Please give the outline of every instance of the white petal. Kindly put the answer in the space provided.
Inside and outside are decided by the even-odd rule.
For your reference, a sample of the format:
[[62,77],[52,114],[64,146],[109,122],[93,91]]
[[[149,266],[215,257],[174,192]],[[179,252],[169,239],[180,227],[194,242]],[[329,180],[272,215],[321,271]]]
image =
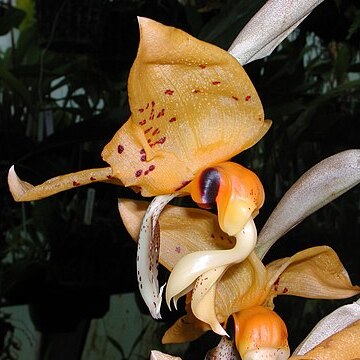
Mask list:
[[257,246],[255,250],[259,257],[263,258],[272,245],[282,236],[308,216],[358,184],[360,181],[360,149],[354,149],[341,152],[325,159],[317,164],[300,177],[284,195],[272,213],[259,234]]
[[169,202],[178,194],[174,194],[157,196],[152,201],[147,210],[142,222],[139,235],[137,255],[137,273],[139,288],[141,294],[153,318],[157,319],[161,318],[160,311],[162,296],[163,285],[159,290],[158,278],[158,264],[160,240],[160,231],[158,219],[161,212],[168,202]]
[[292,355],[303,355],[312,349],[319,344],[324,340],[334,334],[342,330],[356,321],[360,320],[360,299],[352,304],[351,304],[340,307],[324,318],[318,323],[304,340],[296,349]]
[[323,0],[269,0],[254,16],[241,31],[232,44],[229,49],[229,53],[235,57],[242,65],[269,55],[311,12],[314,8],[320,4]]

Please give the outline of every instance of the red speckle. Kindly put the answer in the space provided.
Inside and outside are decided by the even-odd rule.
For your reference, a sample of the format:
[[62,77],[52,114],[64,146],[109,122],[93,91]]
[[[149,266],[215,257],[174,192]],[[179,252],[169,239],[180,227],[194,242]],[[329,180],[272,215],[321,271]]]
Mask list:
[[144,173],[144,175],[148,175],[149,171],[150,170],[146,170]]
[[214,85],[218,85],[222,83],[219,81],[213,81],[212,84]]
[[237,101],[239,100],[239,98],[235,96],[232,96],[233,99]]
[[180,254],[181,250],[180,246],[176,246],[175,250],[178,254],[179,252]]
[[140,125],[142,126],[146,124],[146,119],[144,119],[140,121],[139,124]]
[[153,171],[155,169],[155,165],[150,165],[148,170],[151,171]]
[[288,292],[288,288],[284,287],[286,288],[284,288],[282,293],[284,293],[284,294]]
[[211,238],[213,238],[214,240],[215,236],[214,234],[213,234],[211,234]]
[[153,147],[158,144],[162,144],[165,143],[166,139],[166,137],[163,137],[153,143],[150,143],[151,141],[149,138],[148,142],[151,148],[152,147]]
[[153,120],[154,118],[154,114],[151,114],[149,118],[149,120]]
[[137,110],[141,113],[145,111],[143,110],[145,109],[141,108]]
[[142,155],[140,158],[141,161],[144,162],[146,161],[146,155]]
[[199,93],[202,91],[198,89],[194,89],[193,88],[192,93]]
[[245,101],[249,101],[251,98],[250,94],[249,96],[248,94],[245,98]]
[[144,131],[144,134],[146,134],[152,130],[152,127],[149,128]]
[[140,177],[142,173],[142,172],[141,168],[139,171],[138,169],[135,173],[135,176],[138,177]]
[[120,144],[120,146],[119,144],[117,149],[119,154],[121,154],[124,150],[124,146]]
[[160,133],[160,132],[159,128],[158,128],[154,130],[152,134],[154,136]]
[[145,109],[148,109],[149,108],[149,104],[148,102]]
[[153,100],[151,103],[152,107],[156,106],[155,105],[155,102]]
[[280,277],[278,277],[276,281],[274,283],[274,290],[277,291],[278,289],[279,284],[280,280]]
[[152,139],[148,139],[147,141],[150,145],[151,140]]
[[140,154],[146,154],[145,149],[142,148],[140,151]]
[[175,122],[176,121],[176,117],[172,117],[169,121],[170,122]]
[[90,178],[91,181],[96,181],[96,178],[92,176]]
[[173,95],[174,91],[174,90],[167,89],[167,91],[166,89],[164,93],[167,95]]
[[162,109],[157,115],[157,119],[158,118],[162,116],[164,116],[165,110],[166,109]]
[[113,176],[111,175],[107,175],[108,180],[109,179],[113,179]]
[[78,182],[74,181],[73,182],[72,184],[74,187],[82,185]]
[[202,69],[205,69],[206,67],[206,65],[202,64],[201,64],[198,66]]

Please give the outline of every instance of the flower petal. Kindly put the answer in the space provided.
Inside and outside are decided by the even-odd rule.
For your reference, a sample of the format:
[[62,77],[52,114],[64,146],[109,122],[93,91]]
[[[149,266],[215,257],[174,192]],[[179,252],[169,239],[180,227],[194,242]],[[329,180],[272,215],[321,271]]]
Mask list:
[[215,304],[217,316],[220,322],[226,321],[231,314],[249,307],[263,304],[267,297],[270,287],[268,286],[267,275],[265,267],[253,251],[246,260],[229,268],[219,282],[217,288]]
[[232,265],[244,261],[254,249],[256,243],[257,235],[256,228],[252,218],[250,218],[244,227],[236,236],[236,241],[235,245],[232,249],[222,250],[206,250],[194,252],[183,257],[177,262],[170,275],[166,289],[166,301],[169,307],[171,299],[184,291],[184,289],[191,289],[199,276],[212,269],[219,267]]
[[274,296],[279,295],[294,295],[308,298],[329,299],[340,299],[350,297],[360,293],[360,286],[353,286],[345,269],[335,251],[326,246],[318,246],[301,251],[290,257],[274,261],[266,266],[268,273],[269,281],[272,285],[272,291]]
[[123,185],[118,179],[113,178],[111,169],[110,167],[104,168],[86,170],[55,177],[46,181],[40,185],[34,186],[27,182],[21,180],[17,175],[13,165],[8,172],[8,185],[15,201],[29,201],[41,199],[66,190],[91,183],[98,182],[107,182],[114,183],[118,185]]
[[[212,249],[217,250],[233,248],[234,238],[230,237],[220,230],[216,215],[199,209],[180,207],[169,205],[162,211],[159,219],[161,230],[160,263],[164,265],[167,269],[172,270],[176,263],[185,255],[196,251]],[[265,301],[269,289],[265,267],[254,252],[242,263],[231,266],[225,273],[217,285],[215,302],[217,318],[220,322],[224,322],[232,313],[247,307],[261,304]],[[148,202],[120,199],[119,204],[120,215],[128,231],[133,238],[137,239],[142,218],[148,206]]]
[[205,360],[241,360],[240,356],[233,342],[234,341],[229,340],[227,337],[223,336],[220,341],[218,345],[214,348],[208,351],[206,355]]
[[174,192],[192,179],[198,170],[226,160],[255,144],[266,132],[270,125],[270,121],[265,121],[261,102],[250,80],[239,63],[225,51],[215,46],[196,39],[181,30],[165,26],[149,19],[139,17],[140,31],[140,42],[137,56],[130,73],[128,87],[131,117],[103,150],[102,156],[111,166],[115,176],[120,178],[126,186],[139,186],[144,197]]
[[157,319],[161,318],[160,311],[162,300],[163,285],[159,290],[158,277],[158,264],[160,241],[160,228],[158,220],[160,214],[163,209],[177,194],[175,194],[156,196],[149,206],[143,218],[140,230],[138,243],[137,256],[137,275],[140,292],[153,318]]
[[299,0],[295,1],[283,0],[268,0],[265,4],[253,17],[241,31],[232,44],[229,49],[229,53],[236,57],[242,65],[269,55],[311,12],[314,8],[320,4],[323,0]]
[[[162,211],[159,221],[161,230],[160,263],[169,270],[172,270],[176,263],[185,255],[196,251],[214,249],[212,250],[228,249],[233,247],[236,240],[222,232],[218,224],[217,217],[209,212],[195,208],[188,208],[169,205]],[[124,224],[127,230],[133,239],[137,240],[139,233],[142,219],[145,213],[149,203],[144,201],[138,201],[127,199],[119,199],[119,211]]]
[[289,358],[292,360],[304,359],[321,360],[331,360],[335,359],[348,360],[352,360],[359,359],[360,355],[359,343],[360,335],[360,320],[356,321],[342,330],[336,333],[323,341],[313,349],[303,355],[296,355]]
[[182,360],[180,359],[182,358],[173,356],[160,352],[160,351],[152,350],[150,356],[150,360]]
[[215,304],[216,290],[218,282],[221,277],[226,270],[228,266],[222,266],[210,270],[199,276],[196,281],[194,287],[192,294],[191,305],[192,311],[195,316],[200,320],[210,325],[212,330],[219,335],[224,336],[228,336],[228,335],[218,320],[215,310]]
[[[312,349],[326,339],[331,336],[347,327],[355,322],[360,320],[360,298],[358,301],[351,304],[345,305],[340,307],[325,317],[313,328],[309,334],[304,340],[296,349],[292,355],[303,355]],[[358,342],[356,346],[358,347]]]
[[276,241],[288,231],[314,212],[355,186],[360,182],[360,149],[354,149],[341,152],[325,159],[317,164],[300,177],[285,194],[276,207],[262,229],[259,235],[256,252],[262,258]]

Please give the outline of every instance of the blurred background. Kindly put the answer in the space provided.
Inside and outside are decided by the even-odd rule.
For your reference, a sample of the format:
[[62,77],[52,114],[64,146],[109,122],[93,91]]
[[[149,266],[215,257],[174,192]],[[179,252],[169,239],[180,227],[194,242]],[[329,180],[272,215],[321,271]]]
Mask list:
[[[129,116],[126,87],[128,72],[136,54],[138,35],[136,16],[145,16],[182,29],[199,38],[227,49],[241,29],[266,1],[252,0],[143,0],[8,0],[0,2],[0,334],[0,359],[147,359],[151,348],[168,351],[188,359],[202,359],[207,350],[218,342],[218,338],[210,333],[190,345],[165,348],[160,342],[163,333],[182,313],[164,311],[163,321],[152,321],[137,291],[135,264],[136,246],[122,225],[117,209],[117,197],[135,198],[136,194],[124,188],[103,184],[98,184],[61,193],[53,197],[32,203],[15,203],[8,190],[6,178],[9,167],[14,163],[20,177],[36,184],[54,176],[84,169],[104,166],[100,156],[102,148]],[[360,3],[354,0],[326,0],[269,57],[249,64],[245,67],[262,100],[266,117],[273,120],[272,128],[260,143],[236,157],[236,161],[254,170],[262,180],[268,198],[256,222],[260,229],[278,201],[295,180],[315,163],[342,150],[360,147]],[[264,262],[290,254],[310,246],[326,244],[334,248],[343,262],[353,282],[360,284],[360,251],[359,242],[360,196],[358,186],[316,213],[290,232],[274,246]],[[276,298],[276,309],[288,325],[291,349],[295,348],[317,321],[337,307],[350,301],[307,300],[288,296]],[[165,280],[169,274],[162,268],[161,275]]]

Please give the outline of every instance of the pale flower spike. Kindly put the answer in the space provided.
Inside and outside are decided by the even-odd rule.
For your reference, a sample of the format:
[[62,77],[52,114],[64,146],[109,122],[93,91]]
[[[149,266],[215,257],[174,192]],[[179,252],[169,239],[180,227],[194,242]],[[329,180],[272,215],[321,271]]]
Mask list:
[[137,274],[139,289],[142,296],[151,314],[154,319],[161,319],[160,311],[162,300],[162,293],[164,285],[159,290],[158,277],[158,264],[160,241],[160,229],[158,221],[159,216],[164,207],[177,195],[176,193],[168,195],[163,195],[155,197],[149,206],[143,219],[140,230],[138,242],[137,261]]
[[243,65],[255,60],[263,58],[271,54],[274,49],[311,13],[314,8],[320,4],[323,0],[268,0],[265,4],[253,17],[241,31],[233,42],[228,51],[232,55]]

